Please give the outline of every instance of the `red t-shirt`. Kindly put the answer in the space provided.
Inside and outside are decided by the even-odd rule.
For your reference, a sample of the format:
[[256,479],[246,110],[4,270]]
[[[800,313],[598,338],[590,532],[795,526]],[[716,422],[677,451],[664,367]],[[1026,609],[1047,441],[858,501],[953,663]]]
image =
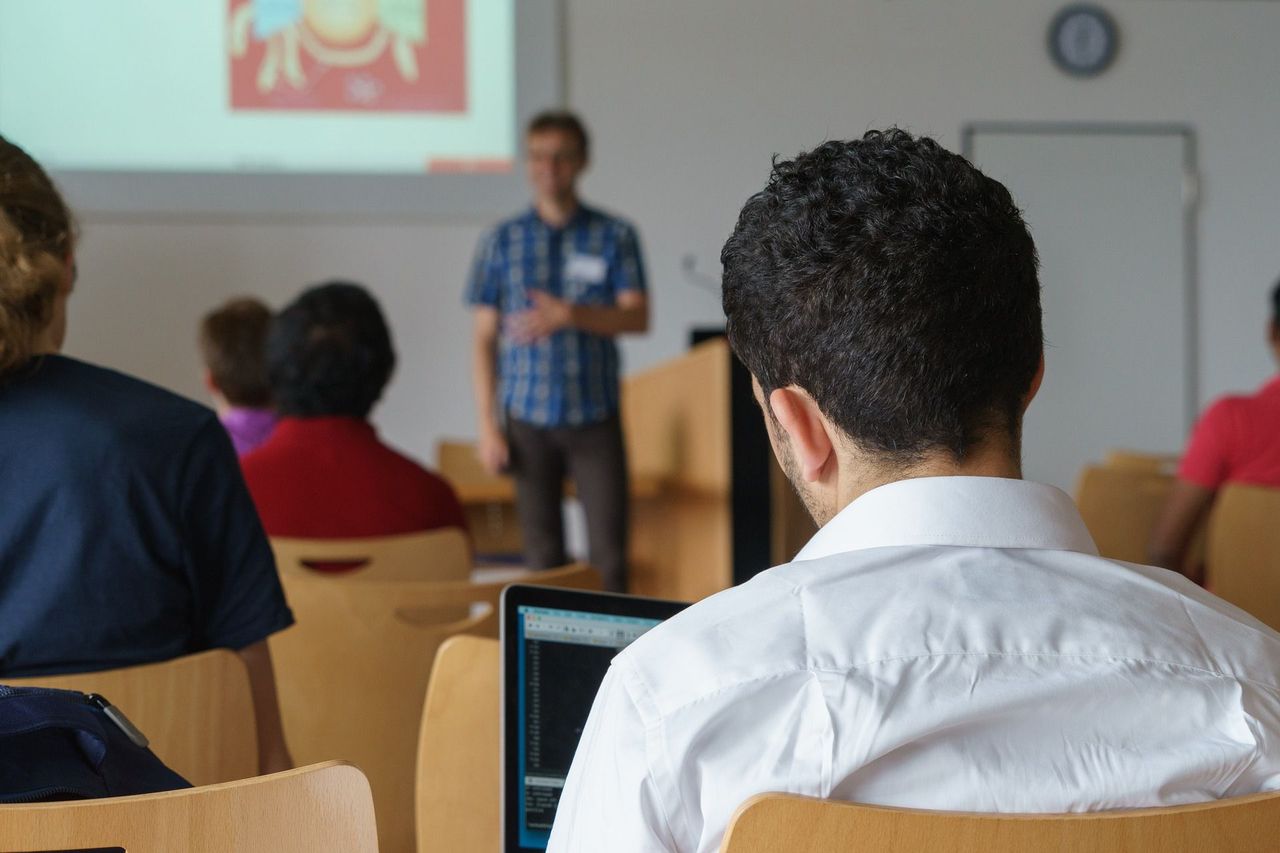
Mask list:
[[243,473],[268,536],[311,538],[353,538],[401,534],[451,526],[466,529],[463,508],[449,483],[381,442],[369,422],[351,417],[282,418],[267,441],[241,459]]
[[1265,384],[1254,396],[1226,396],[1213,404],[1196,424],[1178,472],[1180,478],[1214,491],[1229,481],[1280,488],[1280,376]]

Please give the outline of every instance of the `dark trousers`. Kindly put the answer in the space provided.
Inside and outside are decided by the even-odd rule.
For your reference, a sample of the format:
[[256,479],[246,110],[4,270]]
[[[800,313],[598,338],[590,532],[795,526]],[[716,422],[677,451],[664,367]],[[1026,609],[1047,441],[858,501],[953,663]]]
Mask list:
[[627,469],[620,419],[615,416],[603,422],[579,427],[540,427],[511,419],[507,425],[517,502],[526,559],[531,569],[553,568],[567,563],[562,509],[563,483],[566,475],[572,479],[586,515],[589,563],[601,572],[606,590],[626,591],[626,557],[629,518]]

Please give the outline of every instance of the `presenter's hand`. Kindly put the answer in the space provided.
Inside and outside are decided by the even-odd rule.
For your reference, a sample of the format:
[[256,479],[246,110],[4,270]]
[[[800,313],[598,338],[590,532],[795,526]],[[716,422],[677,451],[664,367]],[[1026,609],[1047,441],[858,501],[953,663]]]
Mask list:
[[509,446],[501,431],[495,427],[482,428],[477,450],[477,454],[482,465],[486,471],[492,475],[498,475],[506,472],[510,461]]
[[532,290],[530,296],[532,307],[528,309],[508,315],[505,322],[506,332],[516,343],[523,344],[533,343],[569,326],[571,318],[571,303],[539,290]]

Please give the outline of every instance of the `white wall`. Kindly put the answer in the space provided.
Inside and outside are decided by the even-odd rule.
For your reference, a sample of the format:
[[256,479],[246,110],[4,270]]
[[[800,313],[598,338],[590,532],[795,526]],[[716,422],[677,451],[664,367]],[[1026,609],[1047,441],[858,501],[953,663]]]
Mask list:
[[[1201,390],[1203,397],[1258,384],[1272,370],[1261,338],[1267,289],[1280,273],[1280,50],[1280,3],[1242,0],[1105,0],[1122,27],[1122,50],[1114,69],[1095,81],[1068,79],[1045,56],[1045,29],[1058,0],[790,0],[566,0],[567,101],[586,116],[594,132],[595,164],[584,186],[589,199],[630,216],[642,228],[656,304],[653,334],[627,345],[628,369],[646,366],[683,350],[689,326],[720,320],[718,295],[688,283],[680,259],[692,252],[706,272],[718,274],[718,251],[744,198],[763,184],[773,152],[790,154],[821,141],[892,123],[933,135],[958,150],[962,125],[972,120],[1152,121],[1189,123],[1198,135],[1204,192],[1200,226]],[[391,317],[402,366],[375,418],[391,441],[427,459],[438,436],[471,434],[466,317],[459,296],[473,246],[485,223],[474,221],[329,221],[119,220],[89,216],[84,223],[79,292],[73,301],[70,353],[128,370],[196,397],[200,393],[193,335],[200,313],[231,294],[256,292],[278,306],[305,284],[330,276],[350,276],[373,287]]]

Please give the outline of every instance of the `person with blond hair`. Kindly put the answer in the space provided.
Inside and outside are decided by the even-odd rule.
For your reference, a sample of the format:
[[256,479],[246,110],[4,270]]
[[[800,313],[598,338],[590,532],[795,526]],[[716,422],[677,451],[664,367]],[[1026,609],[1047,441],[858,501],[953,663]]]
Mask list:
[[59,354],[66,334],[68,303],[76,284],[75,231],[72,215],[47,173],[22,149],[0,136],[0,507],[0,678],[98,670],[161,661],[217,647],[236,650],[248,668],[254,699],[261,771],[274,772],[292,764],[283,739],[267,637],[292,624],[269,547],[242,478],[231,443],[212,410],[127,375]]

